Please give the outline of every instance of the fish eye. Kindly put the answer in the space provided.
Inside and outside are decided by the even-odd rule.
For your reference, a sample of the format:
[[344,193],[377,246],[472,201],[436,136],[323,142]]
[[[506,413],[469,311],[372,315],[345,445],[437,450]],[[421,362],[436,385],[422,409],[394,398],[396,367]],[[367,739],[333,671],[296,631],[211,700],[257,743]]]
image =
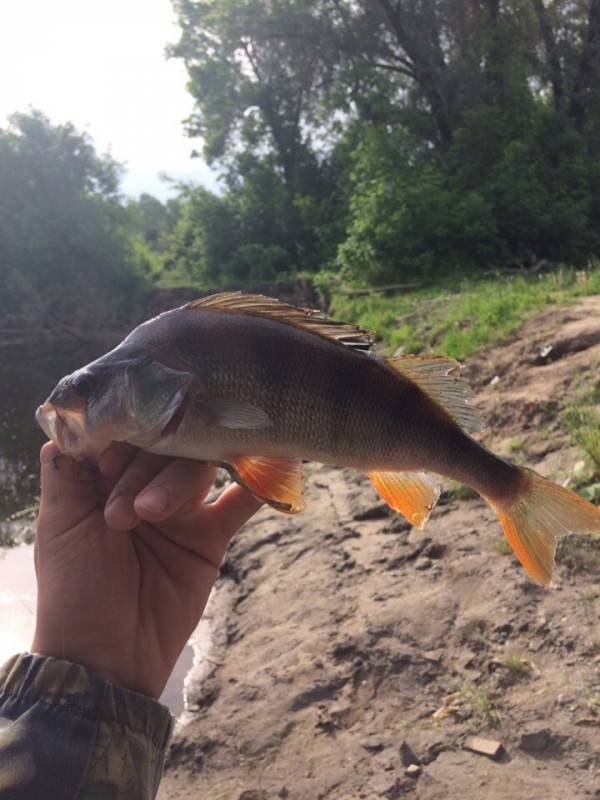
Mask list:
[[73,389],[81,398],[86,399],[90,397],[94,390],[95,384],[93,377],[88,373],[82,373],[73,380],[71,385]]

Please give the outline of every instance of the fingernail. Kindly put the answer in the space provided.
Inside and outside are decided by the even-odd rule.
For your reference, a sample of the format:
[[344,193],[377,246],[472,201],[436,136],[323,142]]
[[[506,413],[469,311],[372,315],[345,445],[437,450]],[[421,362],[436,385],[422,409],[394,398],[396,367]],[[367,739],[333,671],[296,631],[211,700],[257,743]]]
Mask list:
[[163,487],[154,487],[142,493],[138,498],[136,504],[143,509],[151,513],[160,513],[164,512],[169,504],[171,497],[170,491]]

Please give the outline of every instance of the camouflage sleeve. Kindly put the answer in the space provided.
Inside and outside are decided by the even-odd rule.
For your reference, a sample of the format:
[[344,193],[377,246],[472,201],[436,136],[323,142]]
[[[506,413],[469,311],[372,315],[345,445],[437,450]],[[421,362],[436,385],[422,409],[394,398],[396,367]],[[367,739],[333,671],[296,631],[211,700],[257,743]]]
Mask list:
[[0,800],[149,800],[155,796],[161,778],[165,751],[172,731],[172,718],[167,708],[150,698],[138,693],[114,686],[80,665],[49,657],[22,654],[13,657],[0,668]]

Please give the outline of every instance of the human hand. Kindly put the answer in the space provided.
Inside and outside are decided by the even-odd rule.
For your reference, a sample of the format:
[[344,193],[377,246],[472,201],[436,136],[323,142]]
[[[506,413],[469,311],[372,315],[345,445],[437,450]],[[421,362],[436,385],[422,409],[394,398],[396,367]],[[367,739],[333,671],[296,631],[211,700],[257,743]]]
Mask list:
[[231,536],[259,509],[261,502],[238,484],[230,485],[214,503],[202,504],[215,476],[214,469],[202,463],[153,455],[124,444],[113,444],[105,451],[95,471],[61,454],[54,443],[46,443],[41,450],[41,500],[35,551],[38,592],[36,628],[31,652],[81,663],[116,684],[159,698],[180,653],[202,615]]

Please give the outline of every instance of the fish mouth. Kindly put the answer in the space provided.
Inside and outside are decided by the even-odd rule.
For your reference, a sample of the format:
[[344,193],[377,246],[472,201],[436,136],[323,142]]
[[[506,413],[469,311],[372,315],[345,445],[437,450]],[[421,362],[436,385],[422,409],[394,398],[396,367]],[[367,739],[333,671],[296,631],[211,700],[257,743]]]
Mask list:
[[35,413],[35,418],[37,423],[42,429],[48,438],[54,441],[58,444],[58,423],[59,417],[54,407],[50,402],[46,401],[44,404],[39,406]]
[[80,436],[78,430],[78,426],[73,414],[61,414],[54,405],[54,404],[47,400],[44,404],[38,407],[35,413],[36,421],[48,438],[52,440],[58,446],[62,453],[77,456],[80,454]]

